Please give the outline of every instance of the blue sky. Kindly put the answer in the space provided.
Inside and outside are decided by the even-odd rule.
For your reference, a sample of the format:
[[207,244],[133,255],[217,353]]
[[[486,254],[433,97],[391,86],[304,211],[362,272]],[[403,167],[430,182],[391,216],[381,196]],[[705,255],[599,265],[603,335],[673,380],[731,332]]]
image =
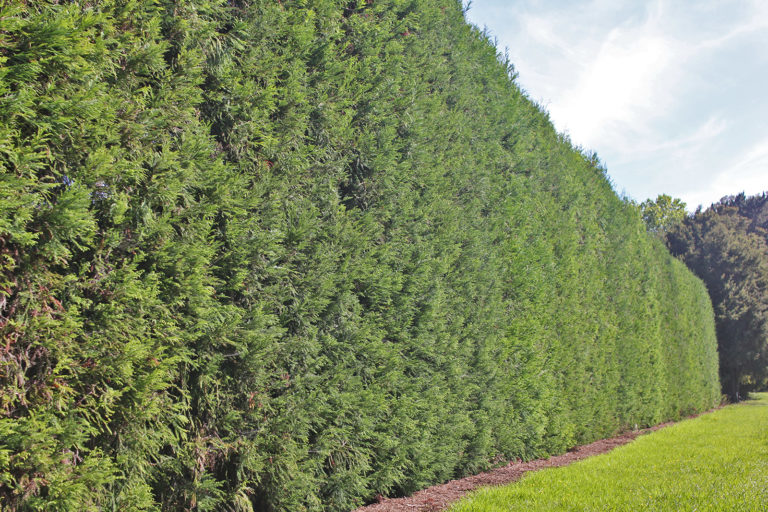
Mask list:
[[482,28],[487,28],[501,51],[506,50],[519,75],[517,81],[530,98],[546,108],[558,131],[567,133],[575,145],[597,153],[607,169],[617,191],[639,201],[665,193],[683,199],[692,211],[699,204],[706,206],[726,195],[745,192],[749,195],[768,190],[768,0],[631,1],[615,0],[570,1],[520,0],[473,0],[467,14],[469,21]]

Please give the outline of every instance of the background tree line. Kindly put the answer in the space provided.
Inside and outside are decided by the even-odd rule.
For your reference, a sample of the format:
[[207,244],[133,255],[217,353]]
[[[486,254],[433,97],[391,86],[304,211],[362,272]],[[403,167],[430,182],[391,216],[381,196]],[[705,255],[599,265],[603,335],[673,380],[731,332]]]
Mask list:
[[764,193],[749,198],[743,194],[725,197],[705,210],[699,209],[691,215],[685,215],[685,205],[679,200],[662,194],[654,201],[648,200],[641,205],[643,216],[651,230],[663,236],[671,252],[683,260],[689,268],[705,282],[714,306],[717,332],[721,380],[724,392],[733,400],[737,400],[756,388],[764,389],[768,383],[768,195]]

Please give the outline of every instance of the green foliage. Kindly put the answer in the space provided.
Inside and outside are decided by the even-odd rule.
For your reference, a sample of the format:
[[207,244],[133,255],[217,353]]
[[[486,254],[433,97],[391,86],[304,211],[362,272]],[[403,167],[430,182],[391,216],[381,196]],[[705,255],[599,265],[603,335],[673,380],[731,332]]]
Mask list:
[[733,510],[756,512],[763,510],[768,499],[766,459],[768,454],[768,395],[758,394],[754,399],[739,405],[734,405],[641,437],[607,454],[589,458],[566,467],[547,469],[528,474],[519,482],[504,486],[482,488],[455,504],[450,512],[499,512],[512,510],[541,511],[634,511],[703,510],[710,511]]
[[698,211],[667,235],[667,243],[674,254],[679,256],[706,284],[714,306],[720,362],[720,372],[723,391],[734,401],[751,389],[765,385],[768,374],[768,260],[768,198],[765,194],[748,198],[743,195],[725,198],[705,211]]
[[665,233],[684,220],[686,216],[686,204],[679,199],[665,194],[660,194],[655,201],[648,199],[639,205],[643,219],[649,231],[655,233]]
[[647,234],[635,208],[619,200],[595,159],[577,152],[515,85],[512,65],[500,58],[486,36],[467,24],[455,0],[386,0],[370,2],[299,0],[240,2],[163,0],[9,4],[0,12],[0,333],[0,501],[6,510],[348,510],[378,494],[398,494],[488,466],[503,457],[534,458],[638,424],[645,425],[709,407],[719,399],[712,311],[703,286]]

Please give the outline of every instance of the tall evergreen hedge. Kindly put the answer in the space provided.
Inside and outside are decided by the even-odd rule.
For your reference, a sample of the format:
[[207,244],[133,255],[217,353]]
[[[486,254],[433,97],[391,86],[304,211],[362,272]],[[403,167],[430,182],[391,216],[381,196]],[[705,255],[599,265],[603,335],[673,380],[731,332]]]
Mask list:
[[711,306],[704,286],[647,234],[636,208],[617,197],[597,160],[574,148],[515,84],[513,69],[483,33],[467,24],[457,0],[141,0],[105,0],[97,2],[5,2],[0,17],[0,510],[205,510],[344,511],[381,494],[396,495],[486,467],[503,458],[540,456],[619,431],[706,409],[718,401],[717,362]]

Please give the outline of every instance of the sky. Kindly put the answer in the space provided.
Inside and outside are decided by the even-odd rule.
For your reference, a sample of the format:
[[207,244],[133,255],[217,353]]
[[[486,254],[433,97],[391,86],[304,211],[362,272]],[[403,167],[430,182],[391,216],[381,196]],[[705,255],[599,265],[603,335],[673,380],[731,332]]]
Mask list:
[[545,108],[558,131],[568,134],[573,143],[589,153],[596,152],[611,178],[615,191],[641,202],[663,193],[682,199],[692,211],[699,205],[707,206],[725,196],[744,192],[751,195],[768,190],[768,0],[589,0],[473,0],[466,15],[469,21],[495,37],[499,51],[506,51],[519,76],[516,80],[530,98]]

